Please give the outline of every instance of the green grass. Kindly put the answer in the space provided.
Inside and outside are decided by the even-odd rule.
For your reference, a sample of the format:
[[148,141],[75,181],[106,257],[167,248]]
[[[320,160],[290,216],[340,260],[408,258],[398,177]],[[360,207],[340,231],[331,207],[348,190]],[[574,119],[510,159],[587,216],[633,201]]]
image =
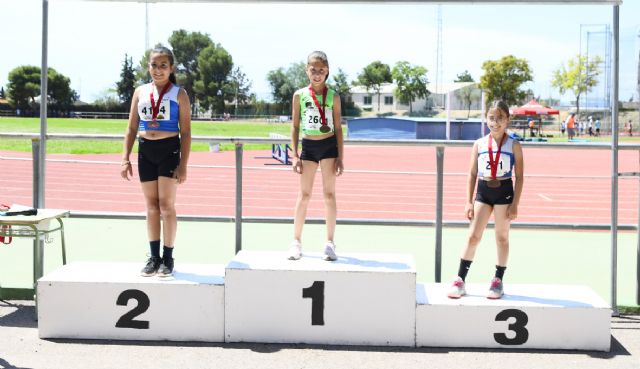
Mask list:
[[[277,133],[289,136],[291,125],[279,123],[244,122],[211,122],[193,121],[192,126],[192,135],[197,136],[255,137],[269,137],[269,133]],[[84,119],[62,118],[49,118],[47,128],[47,133],[102,134],[123,134],[127,126],[127,121],[122,119]],[[96,153],[120,153],[122,149],[122,141],[79,141],[49,140],[47,144],[47,153],[54,153],[91,154]],[[36,133],[40,131],[40,123],[39,118],[0,118],[0,132],[9,133],[9,132]],[[31,142],[27,140],[9,140],[1,139],[0,144],[0,150],[27,152],[31,152]],[[244,149],[251,150],[266,150],[272,147],[268,144],[247,144]],[[195,143],[191,145],[193,151],[209,151],[208,143]],[[221,144],[221,150],[230,150],[234,148],[233,144]]]

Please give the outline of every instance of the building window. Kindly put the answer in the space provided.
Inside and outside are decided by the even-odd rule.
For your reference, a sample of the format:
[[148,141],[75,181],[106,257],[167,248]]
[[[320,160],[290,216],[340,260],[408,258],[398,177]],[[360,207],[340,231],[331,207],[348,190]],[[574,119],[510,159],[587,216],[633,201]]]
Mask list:
[[372,96],[364,96],[364,105],[371,105],[372,103]]
[[387,105],[393,105],[393,96],[385,96],[384,99],[384,104]]

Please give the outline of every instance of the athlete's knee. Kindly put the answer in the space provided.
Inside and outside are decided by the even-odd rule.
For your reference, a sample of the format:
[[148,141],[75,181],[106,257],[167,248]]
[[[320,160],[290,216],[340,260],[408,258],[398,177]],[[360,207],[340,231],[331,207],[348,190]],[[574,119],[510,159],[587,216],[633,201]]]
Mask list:
[[168,214],[175,213],[175,205],[173,201],[171,200],[165,199],[161,199],[159,202],[159,208],[161,213],[164,214]]
[[299,193],[299,197],[300,201],[305,202],[305,203],[310,201],[311,196],[312,192],[309,190],[301,190]]
[[482,238],[482,234],[477,234],[471,233],[468,238],[468,240],[467,242],[470,247],[476,247],[480,242]]
[[325,201],[335,201],[335,191],[333,190],[324,190],[323,192],[323,196]]

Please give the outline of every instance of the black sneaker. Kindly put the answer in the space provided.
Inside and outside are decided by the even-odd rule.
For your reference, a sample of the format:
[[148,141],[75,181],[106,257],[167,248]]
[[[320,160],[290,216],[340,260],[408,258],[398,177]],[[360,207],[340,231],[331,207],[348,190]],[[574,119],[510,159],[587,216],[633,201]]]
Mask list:
[[163,260],[159,257],[155,257],[151,256],[153,257],[149,257],[145,266],[141,271],[141,275],[147,277],[153,276],[157,273],[160,266]]
[[169,277],[173,275],[174,265],[174,260],[173,258],[167,259],[163,258],[162,261],[161,265],[159,267],[157,274],[160,277]]

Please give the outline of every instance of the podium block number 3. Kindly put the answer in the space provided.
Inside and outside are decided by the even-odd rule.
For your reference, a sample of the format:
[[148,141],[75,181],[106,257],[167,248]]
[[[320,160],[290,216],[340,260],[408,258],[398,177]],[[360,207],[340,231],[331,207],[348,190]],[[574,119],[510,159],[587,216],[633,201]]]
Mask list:
[[149,297],[142,291],[134,289],[130,289],[122,292],[117,299],[116,304],[120,306],[127,306],[129,300],[133,299],[137,301],[137,305],[128,312],[120,317],[115,326],[117,328],[149,329],[149,321],[141,320],[135,320],[136,317],[146,312],[150,305]]
[[499,312],[495,319],[497,321],[506,321],[510,318],[515,318],[514,322],[508,325],[508,330],[515,332],[515,336],[509,339],[505,333],[494,333],[494,338],[497,343],[504,345],[521,345],[527,342],[529,336],[529,332],[525,327],[528,322],[528,317],[526,313],[517,309],[507,309]]
[[324,325],[324,281],[314,281],[310,287],[304,288],[302,290],[302,298],[310,298],[312,302],[311,317],[311,325]]

